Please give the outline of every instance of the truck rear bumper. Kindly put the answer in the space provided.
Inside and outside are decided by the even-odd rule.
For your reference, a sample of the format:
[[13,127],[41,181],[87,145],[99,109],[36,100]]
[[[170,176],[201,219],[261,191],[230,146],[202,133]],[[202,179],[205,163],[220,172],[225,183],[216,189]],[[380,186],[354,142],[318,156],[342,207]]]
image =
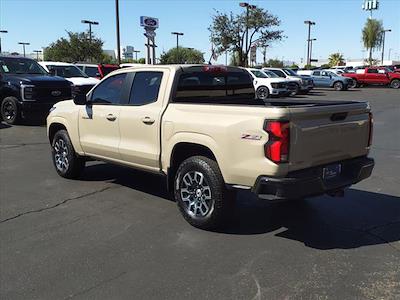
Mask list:
[[259,176],[252,190],[256,194],[262,199],[269,200],[278,200],[293,199],[320,195],[342,189],[369,177],[371,175],[374,165],[374,160],[367,157],[361,157],[353,159],[332,163],[335,164],[341,164],[341,173],[337,177],[330,179],[323,179],[323,170],[326,165],[315,167],[289,173],[287,177],[283,178],[274,178],[266,176]]

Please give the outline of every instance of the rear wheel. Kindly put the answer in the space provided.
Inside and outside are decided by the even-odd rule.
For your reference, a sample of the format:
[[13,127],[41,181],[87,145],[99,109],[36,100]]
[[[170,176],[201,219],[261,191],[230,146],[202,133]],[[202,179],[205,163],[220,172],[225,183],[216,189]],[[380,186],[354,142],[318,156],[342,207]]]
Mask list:
[[396,79],[392,80],[390,86],[392,87],[390,88],[394,88],[396,89],[400,88],[400,80]]
[[256,95],[258,99],[264,100],[268,98],[270,94],[268,87],[264,86],[262,86],[258,88],[256,92]]
[[66,130],[59,130],[54,136],[52,143],[52,155],[53,163],[56,169],[57,173],[61,176],[65,178],[74,179],[79,177],[83,170],[85,165],[85,158],[78,156],[74,149],[68,134]]
[[192,225],[199,228],[208,230],[217,228],[222,225],[231,210],[234,202],[226,188],[220,169],[215,161],[203,156],[195,156],[187,159],[180,165],[176,174],[175,179],[174,195],[179,209],[186,221]]
[[333,86],[336,91],[340,91],[344,90],[344,84],[342,82],[338,81],[334,83]]
[[21,118],[21,114],[18,105],[18,100],[14,97],[5,97],[1,103],[1,116],[3,120],[7,123],[11,125],[14,125],[19,123]]

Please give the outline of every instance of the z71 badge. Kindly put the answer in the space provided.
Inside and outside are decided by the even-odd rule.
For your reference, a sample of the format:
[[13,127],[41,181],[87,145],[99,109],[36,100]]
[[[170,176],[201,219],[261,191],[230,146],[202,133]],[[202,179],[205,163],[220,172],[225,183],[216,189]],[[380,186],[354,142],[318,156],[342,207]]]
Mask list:
[[249,134],[242,134],[241,137],[241,139],[256,140],[261,140],[262,138],[263,137],[259,135]]

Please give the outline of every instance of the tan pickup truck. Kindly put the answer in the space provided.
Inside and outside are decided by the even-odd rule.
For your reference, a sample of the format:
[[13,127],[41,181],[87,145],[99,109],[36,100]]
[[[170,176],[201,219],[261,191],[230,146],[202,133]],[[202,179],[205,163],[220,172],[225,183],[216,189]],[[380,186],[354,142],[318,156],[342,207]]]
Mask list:
[[122,69],[109,74],[86,95],[77,95],[74,100],[59,102],[52,108],[47,120],[48,135],[51,145],[54,165],[59,175],[68,178],[78,178],[88,158],[110,162],[164,175],[182,214],[189,223],[200,228],[210,229],[220,225],[234,203],[234,191],[238,189],[250,190],[263,199],[270,200],[297,199],[326,193],[339,194],[345,188],[370,176],[375,162],[367,157],[371,144],[372,118],[368,104],[364,102],[283,100],[267,102],[256,99],[251,77],[244,69],[205,65],[158,65]]

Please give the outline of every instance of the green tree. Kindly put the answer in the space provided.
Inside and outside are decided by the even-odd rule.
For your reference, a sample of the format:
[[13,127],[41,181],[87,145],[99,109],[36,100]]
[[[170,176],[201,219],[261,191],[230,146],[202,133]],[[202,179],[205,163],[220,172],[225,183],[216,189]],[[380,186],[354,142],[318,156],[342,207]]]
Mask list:
[[362,41],[366,49],[369,50],[369,54],[368,61],[371,66],[373,62],[372,53],[373,49],[379,49],[381,46],[382,42],[383,26],[382,21],[379,21],[375,19],[368,19],[363,29],[362,30]]
[[[249,15],[247,20],[246,12],[236,15],[231,12],[229,14],[218,12],[212,17],[212,23],[209,28],[211,35],[211,42],[216,46],[214,50],[216,54],[221,54],[227,50],[238,52],[238,65],[243,66],[247,65],[247,58],[252,44],[261,47],[267,47],[272,42],[281,40],[283,37],[283,31],[273,29],[281,24],[278,18],[262,8],[249,9]],[[248,29],[249,41],[246,49],[246,22]]]
[[172,48],[166,52],[163,52],[160,56],[160,64],[200,64],[205,62],[204,58],[203,53],[198,50],[193,49],[189,48],[180,47],[178,48]]
[[62,61],[69,62],[82,61],[80,62],[91,61],[102,62],[107,58],[103,53],[102,47],[104,42],[101,39],[97,38],[92,34],[92,39],[90,43],[88,32],[73,32],[67,31],[68,37],[66,38],[63,37],[52,43],[44,50],[44,60]]
[[334,66],[343,65],[344,63],[344,59],[342,54],[338,52],[337,53],[333,53],[329,56],[328,61],[329,59],[329,65],[330,67]]
[[280,68],[284,67],[284,65],[283,61],[282,61],[278,59],[269,59],[266,64],[266,67]]

